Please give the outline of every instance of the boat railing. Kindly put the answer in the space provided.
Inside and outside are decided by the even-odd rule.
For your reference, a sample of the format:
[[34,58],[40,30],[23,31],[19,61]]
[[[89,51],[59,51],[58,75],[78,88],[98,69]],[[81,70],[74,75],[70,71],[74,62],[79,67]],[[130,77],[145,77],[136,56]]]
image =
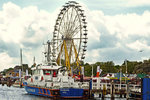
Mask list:
[[92,82],[92,89],[95,90],[104,90],[102,89],[111,90],[112,88],[112,84],[113,86],[113,87],[116,91],[120,91],[121,90],[126,91],[127,89],[127,87],[129,87],[129,91],[137,92],[141,92],[141,85],[137,84],[130,84],[120,83],[122,84],[117,83],[113,83],[109,82],[108,84],[106,81],[106,83],[99,81],[98,77],[96,80],[95,78]]
[[130,84],[129,89],[131,90],[129,91],[136,92],[141,92],[141,85]]

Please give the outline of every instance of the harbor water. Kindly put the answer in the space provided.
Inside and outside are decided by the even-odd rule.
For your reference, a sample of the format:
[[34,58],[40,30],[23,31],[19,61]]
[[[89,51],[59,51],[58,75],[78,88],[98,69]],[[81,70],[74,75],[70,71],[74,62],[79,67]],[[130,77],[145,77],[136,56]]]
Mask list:
[[0,100],[52,100],[52,99],[44,97],[36,96],[27,94],[27,93],[24,88],[20,88],[12,87],[13,86],[9,87],[8,88],[5,84],[4,86],[0,85]]
[[[27,93],[24,88],[20,88],[12,87],[13,86],[9,87],[8,88],[5,84],[4,86],[0,85],[0,100],[53,100],[50,98],[44,97],[31,95],[27,94]],[[124,98],[115,98],[115,100],[127,100]],[[101,100],[101,98],[94,98],[97,100]],[[110,100],[110,98],[105,98],[105,100]]]

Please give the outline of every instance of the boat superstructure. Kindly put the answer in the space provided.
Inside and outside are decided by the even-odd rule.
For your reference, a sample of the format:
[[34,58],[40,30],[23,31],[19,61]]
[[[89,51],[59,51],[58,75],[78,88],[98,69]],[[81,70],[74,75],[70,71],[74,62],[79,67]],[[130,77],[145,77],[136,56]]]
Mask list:
[[30,94],[45,96],[51,97],[66,98],[82,98],[87,96],[88,94],[89,84],[90,83],[86,82],[75,81],[75,77],[74,79],[73,76],[68,75],[67,71],[66,71],[65,67],[57,66],[56,65],[46,66],[40,65],[36,67],[38,68],[33,69],[33,75],[25,82],[24,83],[25,90]]

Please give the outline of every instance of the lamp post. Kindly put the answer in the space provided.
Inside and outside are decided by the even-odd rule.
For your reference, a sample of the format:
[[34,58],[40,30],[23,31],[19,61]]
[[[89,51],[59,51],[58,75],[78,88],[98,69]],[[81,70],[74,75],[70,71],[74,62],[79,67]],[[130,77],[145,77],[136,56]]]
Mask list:
[[22,70],[21,73],[23,77],[23,71],[22,58],[22,49],[20,49],[20,65],[22,68]]
[[121,80],[122,82],[121,75],[122,69],[120,69],[120,91],[121,89]]
[[92,79],[93,77],[93,64],[92,66]]
[[126,72],[125,82],[126,84],[126,93],[127,91],[126,97],[128,100],[129,96],[129,85],[127,81],[127,76],[128,72],[127,68],[128,70],[127,65],[127,59],[125,59]]

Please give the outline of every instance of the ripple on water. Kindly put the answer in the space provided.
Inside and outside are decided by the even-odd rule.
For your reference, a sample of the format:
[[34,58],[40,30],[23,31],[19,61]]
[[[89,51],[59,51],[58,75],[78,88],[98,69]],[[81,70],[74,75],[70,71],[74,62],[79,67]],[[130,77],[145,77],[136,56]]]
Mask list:
[[[32,95],[27,94],[27,93],[24,88],[20,88],[12,87],[13,86],[9,87],[5,86],[7,85],[3,86],[0,85],[0,100],[52,100],[52,99],[44,97],[43,97]],[[121,98],[115,98],[115,100],[127,100],[125,98],[119,99]],[[96,100],[101,100],[101,98],[97,98]],[[110,98],[106,98],[105,100],[110,100]]]
[[43,97],[31,95],[27,94],[24,88],[18,88],[14,87],[10,86],[12,87],[7,87],[6,85],[4,86],[0,85],[0,100],[52,100],[49,98]]

